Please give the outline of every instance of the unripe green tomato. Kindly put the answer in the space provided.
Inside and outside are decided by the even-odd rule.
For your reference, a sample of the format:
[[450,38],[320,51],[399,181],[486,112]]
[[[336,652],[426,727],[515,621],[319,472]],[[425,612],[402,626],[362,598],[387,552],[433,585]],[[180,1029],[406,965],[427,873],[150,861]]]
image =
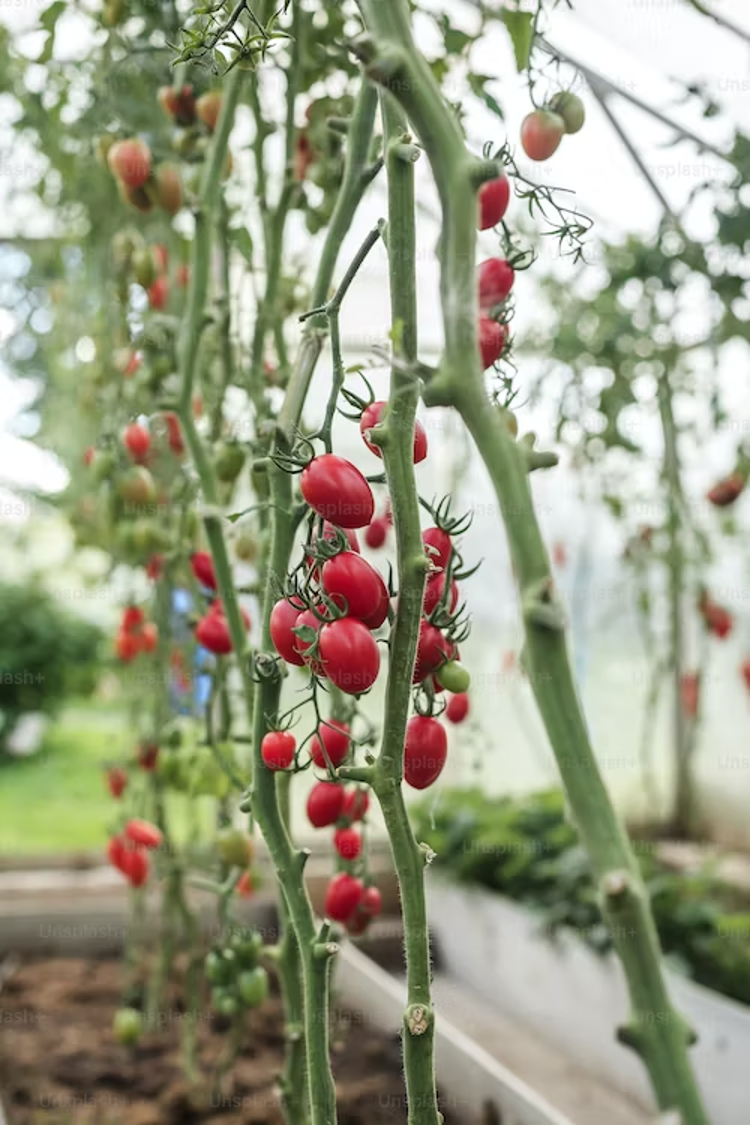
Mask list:
[[233,1017],[239,1012],[240,1006],[238,998],[235,995],[224,988],[220,987],[213,989],[211,995],[213,1007],[219,1015],[229,1018]]
[[468,670],[457,661],[449,661],[440,667],[434,675],[441,686],[452,693],[465,693],[470,686],[471,678]]
[[228,796],[231,786],[230,782],[209,751],[193,764],[191,775],[191,792],[197,795],[224,798]]
[[221,953],[215,950],[211,950],[206,956],[204,964],[204,970],[207,980],[215,985],[225,985],[232,981],[234,974],[234,966],[232,962],[227,962]]
[[254,534],[247,529],[243,529],[239,534],[235,542],[234,547],[237,558],[245,562],[252,563],[256,560],[258,553],[258,544]]
[[116,464],[116,460],[113,454],[108,451],[97,451],[91,463],[90,469],[92,476],[96,482],[100,483],[109,478],[115,470]]
[[569,91],[564,91],[555,95],[548,106],[553,112],[558,114],[563,120],[565,124],[565,133],[570,134],[576,134],[582,127],[585,120],[585,107],[581,97]]
[[238,443],[231,443],[221,442],[216,446],[214,464],[217,477],[220,481],[230,483],[235,481],[242,470],[245,460],[245,452]]
[[238,984],[239,995],[243,1003],[247,1006],[253,1008],[260,1006],[267,999],[269,991],[268,974],[263,967],[257,966],[253,969],[245,971],[239,975]]
[[173,357],[165,353],[153,357],[150,361],[153,377],[159,381],[167,376],[173,371],[175,366]]
[[231,941],[231,947],[235,951],[240,967],[244,970],[251,969],[255,967],[259,953],[263,946],[263,939],[259,932],[254,931],[244,935],[240,933],[233,935]]
[[156,486],[150,471],[142,466],[132,466],[117,480],[117,490],[119,495],[126,503],[136,507],[140,507],[155,503],[156,497]]
[[113,1031],[115,1038],[119,1043],[129,1046],[136,1044],[142,1032],[142,1017],[139,1011],[130,1007],[126,1007],[116,1010],[113,1020]]
[[145,289],[148,289],[156,279],[157,275],[156,263],[152,252],[150,248],[144,248],[133,253],[131,263],[134,277],[137,283]]
[[216,842],[217,851],[222,860],[227,864],[235,867],[246,868],[250,866],[253,856],[253,847],[252,840],[238,828],[228,828],[221,831],[217,837]]

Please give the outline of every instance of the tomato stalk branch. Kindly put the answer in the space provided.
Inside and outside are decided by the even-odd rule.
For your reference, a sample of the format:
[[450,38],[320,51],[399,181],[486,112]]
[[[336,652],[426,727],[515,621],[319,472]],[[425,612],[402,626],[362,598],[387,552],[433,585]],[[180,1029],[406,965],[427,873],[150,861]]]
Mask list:
[[525,664],[573,812],[597,878],[604,916],[627,978],[631,1002],[630,1018],[618,1036],[640,1054],[649,1072],[660,1108],[678,1108],[685,1121],[699,1123],[708,1120],[687,1055],[691,1032],[672,1006],[662,973],[659,944],[646,893],[629,840],[615,812],[593,752],[568,657],[563,613],[555,597],[548,556],[533,508],[528,473],[528,451],[510,435],[504,417],[490,402],[480,369],[476,339],[477,306],[475,265],[476,209],[466,205],[480,182],[492,174],[468,155],[458,120],[444,101],[432,74],[413,41],[407,4],[359,0],[371,37],[360,42],[358,49],[368,73],[402,103],[429,157],[441,200],[441,293],[445,346],[439,370],[423,392],[427,405],[448,405],[458,409],[488,470],[502,513],[521,596],[525,630]]

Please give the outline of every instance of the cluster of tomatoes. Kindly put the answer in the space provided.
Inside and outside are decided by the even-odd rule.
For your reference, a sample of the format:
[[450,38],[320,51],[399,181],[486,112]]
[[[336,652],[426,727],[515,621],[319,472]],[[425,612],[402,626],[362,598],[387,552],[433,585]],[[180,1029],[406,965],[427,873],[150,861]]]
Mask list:
[[266,1000],[269,992],[269,981],[267,971],[257,963],[263,947],[263,939],[258,931],[247,928],[235,928],[226,942],[216,945],[207,953],[204,964],[204,971],[211,988],[211,998],[214,1011],[226,1018],[232,1018],[238,1015],[242,1009],[256,1008]]
[[126,663],[132,661],[141,653],[153,653],[158,645],[158,629],[155,623],[146,621],[143,611],[138,607],[130,605],[123,610],[119,629],[115,639],[115,650],[119,659]]
[[111,864],[123,874],[132,887],[141,887],[148,878],[150,870],[150,861],[149,852],[160,847],[163,839],[160,830],[149,822],[138,819],[130,819],[126,823],[122,832],[110,838],[107,849],[108,858]]
[[552,156],[559,146],[565,134],[575,134],[582,128],[585,118],[585,109],[582,100],[575,94],[569,91],[562,91],[555,94],[548,104],[529,113],[522,122],[520,138],[523,150],[530,159],[541,162]]
[[[195,629],[195,636],[200,645],[215,655],[225,655],[231,652],[233,647],[228,623],[226,619],[224,605],[220,599],[214,599],[210,604],[208,610],[199,620]],[[218,588],[213,563],[209,553],[201,551],[191,554],[191,568],[196,579],[203,588],[215,592]],[[251,623],[250,617],[245,609],[241,608],[241,614],[246,630],[249,630]]]

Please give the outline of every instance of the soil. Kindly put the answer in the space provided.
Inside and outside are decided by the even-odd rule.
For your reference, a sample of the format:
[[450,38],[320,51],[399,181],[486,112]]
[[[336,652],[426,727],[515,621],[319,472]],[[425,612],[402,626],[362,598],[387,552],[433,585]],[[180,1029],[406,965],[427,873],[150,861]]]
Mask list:
[[[222,1092],[210,1094],[216,1065],[227,1044],[221,1019],[208,1009],[198,1014],[199,1059],[206,1080],[198,1087],[188,1085],[180,1064],[180,1031],[185,1019],[177,987],[173,987],[162,1012],[163,1028],[146,1031],[135,1048],[125,1048],[112,1037],[112,1015],[121,1003],[123,972],[121,962],[67,957],[24,960],[3,982],[0,997],[0,1091],[9,1123],[110,1124],[235,1123],[274,1124],[284,1122],[275,1083],[282,1066],[284,1048],[280,1000],[274,995],[249,1015],[245,1045]],[[405,1124],[407,1116],[398,1037],[389,1037],[365,1024],[361,1013],[341,1011],[333,1006],[332,1057],[338,1097],[339,1121],[344,1124]]]

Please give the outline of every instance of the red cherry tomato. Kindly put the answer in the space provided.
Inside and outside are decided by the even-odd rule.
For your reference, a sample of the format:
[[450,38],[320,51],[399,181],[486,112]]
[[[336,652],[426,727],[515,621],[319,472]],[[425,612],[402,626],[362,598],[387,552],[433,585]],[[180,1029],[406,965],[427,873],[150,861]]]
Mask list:
[[121,621],[121,630],[126,633],[135,631],[144,623],[144,612],[138,607],[131,605],[124,608]]
[[117,656],[120,660],[127,663],[133,660],[139,654],[139,646],[137,638],[131,633],[119,632],[115,639],[115,648]]
[[123,871],[132,887],[141,887],[148,878],[150,867],[150,861],[147,853],[141,849],[136,848],[131,851],[126,851],[124,861]]
[[176,456],[181,457],[185,452],[185,445],[179,420],[175,412],[170,411],[164,413],[163,417],[167,430],[168,443],[171,450]]
[[142,461],[146,456],[149,450],[151,443],[150,433],[143,427],[135,423],[127,426],[123,433],[123,443],[133,460],[137,462]]
[[158,645],[159,634],[158,633],[158,627],[153,623],[149,622],[143,626],[138,637],[140,647],[143,652],[151,653],[155,651]]
[[322,585],[335,604],[349,616],[365,622],[370,629],[377,629],[386,618],[389,604],[388,590],[379,572],[365,559],[351,551],[345,551],[326,561],[322,568]]
[[366,527],[364,535],[366,545],[372,549],[376,549],[382,547],[386,540],[389,526],[389,521],[383,517],[377,517]]
[[162,310],[166,305],[169,298],[169,282],[167,276],[159,276],[149,288],[147,292],[149,304],[153,309]]
[[422,540],[429,558],[434,567],[444,570],[448,566],[453,548],[451,538],[443,529],[436,527],[429,527],[422,532]]
[[191,557],[191,568],[196,579],[203,586],[215,591],[217,588],[217,582],[212,558],[209,552],[201,551],[193,553]]
[[261,744],[261,754],[264,764],[272,771],[288,769],[293,764],[296,745],[296,738],[288,731],[274,731],[266,733]]
[[219,655],[225,655],[232,651],[232,643],[228,625],[222,614],[209,611],[196,625],[195,636],[200,645],[212,653]]
[[735,472],[715,484],[707,493],[707,500],[716,507],[724,507],[732,504],[742,492],[745,486],[745,478],[740,474]]
[[[382,453],[379,447],[368,439],[367,432],[378,424],[381,420],[387,405],[387,401],[376,401],[364,409],[360,421],[360,431],[366,445],[377,457],[382,458]],[[423,425],[416,419],[414,431],[413,460],[416,465],[426,458],[428,450],[427,436]]]
[[[428,577],[425,589],[424,600],[424,615],[429,616],[442,599],[446,584],[446,574],[442,572]],[[455,610],[459,600],[459,591],[456,582],[451,579],[450,590],[450,595],[447,601],[447,607],[451,613]]]
[[324,781],[316,783],[311,790],[307,800],[306,810],[308,818],[313,827],[320,828],[334,824],[340,817],[344,801],[344,788],[341,784]]
[[125,770],[120,767],[112,767],[107,771],[106,778],[108,788],[110,793],[115,799],[119,799],[126,788],[128,783],[128,776]]
[[[317,766],[323,768],[327,767],[326,756],[333,767],[339,766],[347,756],[350,746],[350,737],[348,724],[333,719],[320,725],[317,732],[310,741],[310,753],[313,763]],[[341,802],[344,802],[344,792],[341,788]]]
[[480,187],[478,195],[479,213],[479,219],[478,230],[484,230],[496,226],[503,218],[507,210],[510,198],[510,183],[508,178],[504,173],[495,179],[487,182]]
[[452,723],[457,724],[462,723],[470,711],[470,702],[468,694],[464,693],[457,693],[451,697],[447,704],[446,713],[446,718]]
[[485,370],[494,364],[500,357],[505,347],[507,336],[506,326],[481,315],[478,322],[478,339],[482,365],[482,369]]
[[418,638],[416,659],[413,677],[413,684],[421,683],[427,675],[433,672],[452,655],[452,648],[450,643],[437,627],[423,619],[421,623]]
[[526,116],[522,122],[520,138],[522,147],[529,158],[536,161],[543,161],[547,159],[557,150],[565,130],[565,122],[558,114],[542,109],[533,111]]
[[350,827],[337,829],[334,834],[334,847],[339,856],[343,859],[352,861],[357,858],[360,854],[362,850],[363,841],[361,833],[357,829]]
[[324,625],[320,632],[319,643],[319,653],[325,676],[346,694],[359,695],[369,690],[376,680],[380,666],[380,652],[377,644],[367,626],[355,618],[345,617]]
[[299,638],[292,632],[303,609],[302,603],[294,599],[282,599],[275,604],[270,614],[270,632],[273,643],[277,651],[284,660],[291,664],[298,666],[303,666],[305,662],[298,649]]
[[404,755],[404,780],[415,789],[424,789],[434,783],[442,771],[445,764],[447,752],[447,736],[444,728],[435,718],[417,715],[411,718],[407,725]]
[[126,823],[124,831],[125,837],[134,844],[149,849],[159,848],[164,837],[158,827],[147,821],[138,819],[131,819]]
[[480,264],[477,271],[480,310],[487,310],[503,302],[508,296],[512,288],[515,274],[513,268],[505,259],[491,258]]
[[361,788],[345,789],[342,815],[351,821],[363,820],[369,808],[369,795],[366,789]]
[[151,155],[148,146],[143,142],[137,139],[130,139],[117,142],[109,149],[107,156],[107,163],[113,175],[129,188],[141,188],[148,179],[151,171]]
[[310,461],[301,474],[300,489],[305,500],[313,510],[334,524],[343,528],[356,528],[368,526],[374,512],[374,500],[371,488],[362,474],[350,461],[334,454],[323,454]]
[[159,753],[159,746],[157,743],[145,742],[139,745],[137,759],[139,767],[148,772],[152,771],[155,769]]
[[335,921],[345,923],[358,907],[364,891],[362,881],[348,873],[340,873],[332,878],[327,889],[325,903],[325,915]]

